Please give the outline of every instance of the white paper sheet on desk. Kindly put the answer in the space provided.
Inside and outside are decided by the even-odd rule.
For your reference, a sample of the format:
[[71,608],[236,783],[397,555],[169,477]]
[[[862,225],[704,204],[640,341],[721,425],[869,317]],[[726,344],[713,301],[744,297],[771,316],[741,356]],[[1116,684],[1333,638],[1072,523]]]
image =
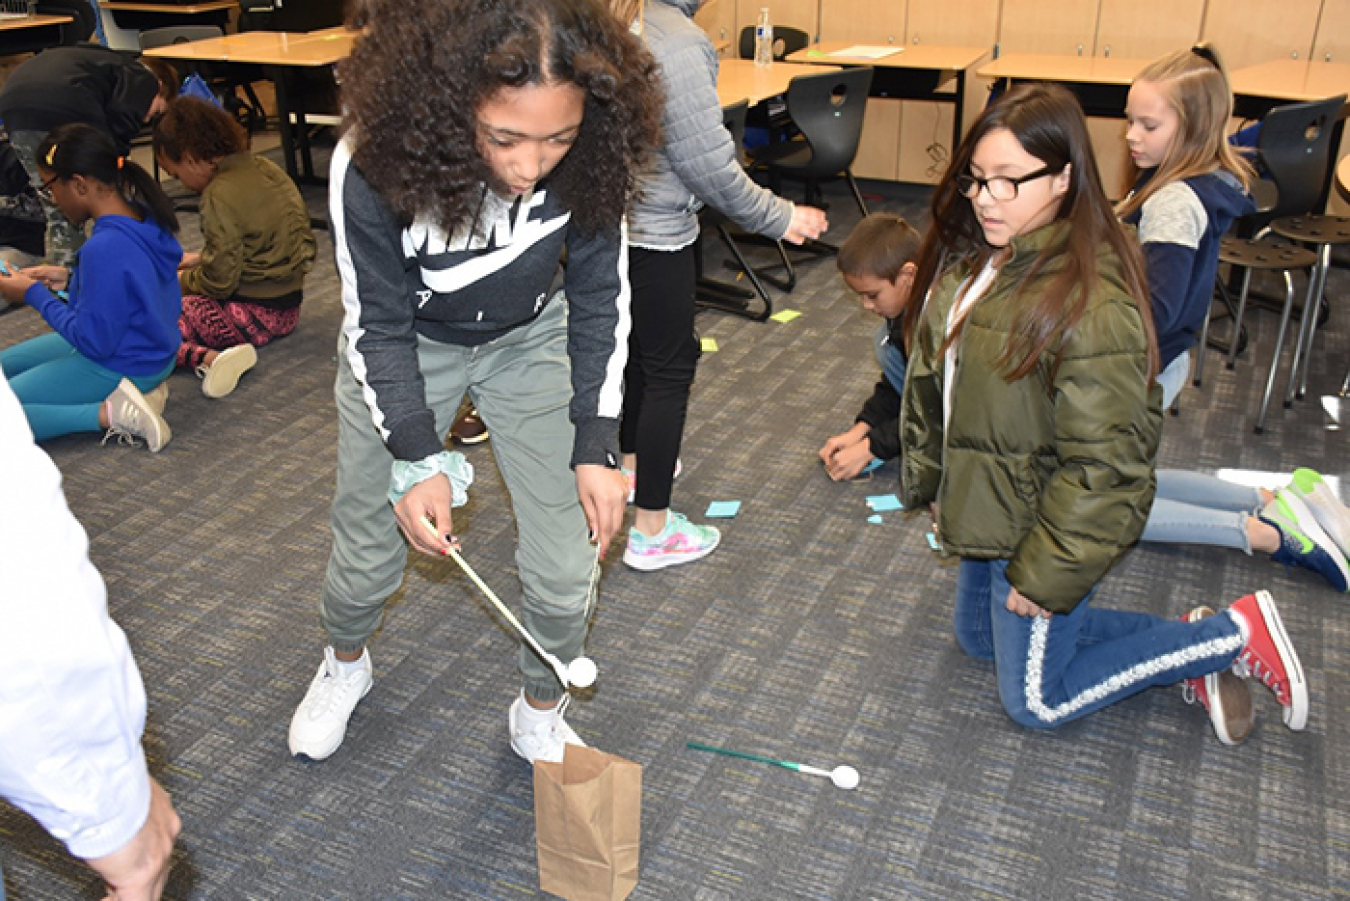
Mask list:
[[868,45],[856,45],[828,53],[830,57],[877,59],[903,51],[903,47]]

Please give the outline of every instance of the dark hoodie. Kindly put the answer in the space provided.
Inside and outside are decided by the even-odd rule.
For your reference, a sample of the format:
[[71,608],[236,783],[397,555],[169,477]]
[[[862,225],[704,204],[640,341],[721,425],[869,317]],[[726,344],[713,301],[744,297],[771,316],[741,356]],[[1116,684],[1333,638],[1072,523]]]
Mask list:
[[174,357],[182,339],[177,326],[182,307],[176,268],[183,252],[176,238],[152,220],[142,222],[124,216],[106,215],[96,220],[90,239],[79,250],[71,274],[68,303],[63,302],[40,282],[26,290],[24,301],[39,312],[51,327],[87,358],[111,370],[128,376],[149,375],[161,371]]
[[10,73],[0,91],[0,117],[11,134],[21,131],[47,132],[62,125],[79,122],[94,126],[112,137],[124,155],[142,126],[160,87],[156,75],[132,56],[97,45],[81,45],[47,49],[21,64]]
[[[1136,212],[1124,220],[1137,227],[1145,258],[1162,370],[1197,341],[1212,295],[1218,260],[1219,240],[1236,218],[1254,211],[1254,203],[1236,177],[1224,170],[1170,183],[1157,190]],[[1134,190],[1140,190],[1154,172],[1144,172]]]

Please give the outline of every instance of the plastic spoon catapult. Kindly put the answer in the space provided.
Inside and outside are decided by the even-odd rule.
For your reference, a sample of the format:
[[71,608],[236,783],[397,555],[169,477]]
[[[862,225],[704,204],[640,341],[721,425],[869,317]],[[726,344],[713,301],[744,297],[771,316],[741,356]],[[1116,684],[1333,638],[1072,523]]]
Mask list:
[[[566,666],[556,656],[545,650],[509,609],[467,563],[452,544],[447,554],[455,561],[491,602],[502,616],[513,626],[540,657],[551,666],[564,688],[586,688],[594,684],[598,673],[597,665],[589,657],[579,656]],[[434,524],[423,518],[422,523],[434,534],[439,535]]]
[[860,782],[860,776],[857,770],[850,766],[842,765],[830,770],[826,770],[799,763],[784,761],[696,742],[690,741],[685,744],[687,748],[714,753],[776,766],[807,774],[828,777],[836,787],[847,790],[856,789]]

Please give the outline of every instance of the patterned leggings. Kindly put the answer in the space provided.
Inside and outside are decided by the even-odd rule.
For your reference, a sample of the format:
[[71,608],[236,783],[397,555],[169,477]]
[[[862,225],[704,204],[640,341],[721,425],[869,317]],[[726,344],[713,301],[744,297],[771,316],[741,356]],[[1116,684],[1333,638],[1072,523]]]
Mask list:
[[240,301],[223,301],[200,295],[185,295],[178,327],[183,340],[176,357],[178,366],[193,369],[201,367],[208,351],[221,350],[245,343],[260,347],[293,331],[298,321],[300,308],[281,309]]

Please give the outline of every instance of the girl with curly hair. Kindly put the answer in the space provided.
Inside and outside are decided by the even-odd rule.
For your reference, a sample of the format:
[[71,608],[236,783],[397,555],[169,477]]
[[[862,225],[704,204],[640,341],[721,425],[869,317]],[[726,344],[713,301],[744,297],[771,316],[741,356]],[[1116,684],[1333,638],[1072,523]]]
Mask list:
[[[442,449],[452,419],[466,391],[487,424],[516,518],[524,626],[564,665],[582,654],[592,583],[600,555],[621,526],[627,490],[619,468],[618,423],[630,313],[622,219],[640,165],[656,141],[661,103],[654,63],[638,42],[597,0],[431,0],[410,17],[402,0],[366,0],[348,24],[363,31],[341,72],[347,129],[330,164],[330,213],[345,310],[336,387],[339,428],[337,484],[332,509],[333,545],[320,609],[330,646],[289,728],[291,753],[323,760],[339,748],[353,709],[373,684],[366,643],[379,624],[386,600],[401,584],[408,548],[439,557],[453,549],[451,506],[462,504],[473,471],[462,455]],[[565,743],[582,743],[563,718],[567,692],[545,662],[521,646],[523,689],[508,712],[510,745],[525,760],[561,760]]]
[[201,378],[205,396],[218,399],[232,393],[240,377],[257,363],[256,349],[292,332],[298,323],[305,274],[313,267],[315,244],[308,209],[295,183],[275,164],[249,152],[247,132],[232,116],[213,102],[187,96],[175,99],[153,129],[154,152],[161,168],[199,195],[203,250],[185,254],[178,268],[184,308],[178,324],[183,340],[177,355],[177,366],[195,370]]

